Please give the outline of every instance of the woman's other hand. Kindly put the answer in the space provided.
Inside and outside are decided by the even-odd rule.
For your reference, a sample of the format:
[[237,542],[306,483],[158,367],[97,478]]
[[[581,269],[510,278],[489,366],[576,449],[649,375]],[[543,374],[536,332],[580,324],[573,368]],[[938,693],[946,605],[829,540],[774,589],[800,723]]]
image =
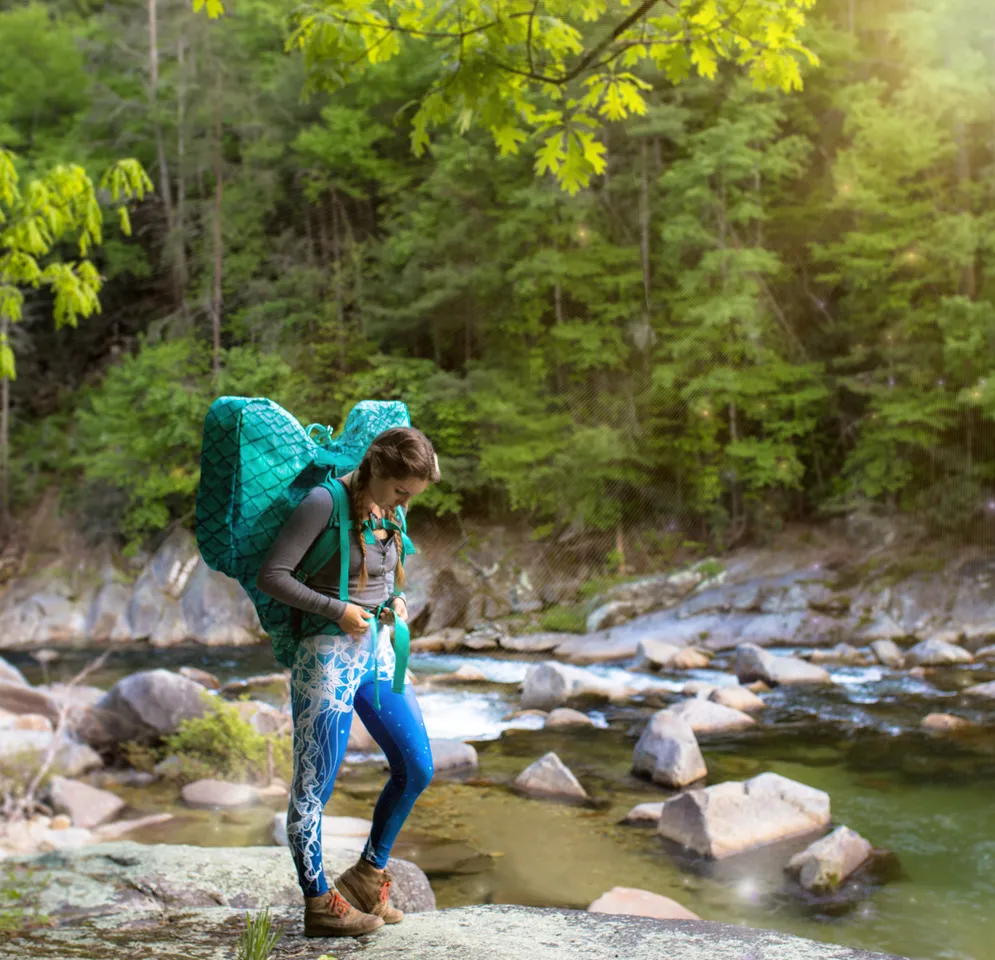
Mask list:
[[373,619],[373,615],[357,605],[349,603],[346,607],[346,611],[342,618],[337,621],[340,628],[347,634],[358,640],[362,638],[369,628],[369,622]]
[[408,619],[408,612],[405,600],[401,597],[397,597],[392,600],[391,606],[397,617],[406,622]]

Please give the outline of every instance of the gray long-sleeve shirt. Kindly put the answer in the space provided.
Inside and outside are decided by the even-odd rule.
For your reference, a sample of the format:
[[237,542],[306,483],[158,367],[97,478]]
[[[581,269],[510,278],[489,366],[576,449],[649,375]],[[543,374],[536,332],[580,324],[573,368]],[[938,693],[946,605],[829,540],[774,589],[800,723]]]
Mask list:
[[[339,599],[340,556],[338,552],[306,585],[297,580],[294,574],[307,552],[326,528],[333,508],[332,496],[328,490],[319,486],[311,490],[286,522],[272,545],[257,576],[257,587],[266,594],[281,602],[298,609],[337,621],[344,615],[346,604]],[[394,586],[394,571],[398,557],[393,537],[367,545],[367,584],[364,590],[359,591],[359,577],[362,559],[357,531],[353,528],[350,534],[349,575],[349,601],[370,611],[391,597]]]

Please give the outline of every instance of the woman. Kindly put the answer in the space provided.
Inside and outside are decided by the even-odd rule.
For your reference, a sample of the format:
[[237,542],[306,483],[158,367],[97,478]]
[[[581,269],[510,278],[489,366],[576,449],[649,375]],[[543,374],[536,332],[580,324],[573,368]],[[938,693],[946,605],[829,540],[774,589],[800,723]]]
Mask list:
[[[437,458],[429,440],[418,429],[392,427],[375,438],[358,468],[340,479],[347,490],[353,528],[350,537],[349,602],[339,600],[340,557],[336,555],[306,586],[293,576],[306,553],[328,524],[333,506],[331,494],[320,486],[312,490],[293,513],[274,542],[257,579],[260,590],[293,607],[334,620],[343,632],[304,637],[296,653],[290,682],[294,731],[294,769],[286,832],[305,897],[305,936],[360,936],[404,916],[387,902],[392,878],[385,868],[393,843],[420,793],[426,788],[434,773],[429,743],[421,713],[410,684],[398,695],[389,688],[396,663],[387,626],[378,629],[378,650],[372,651],[371,611],[387,601],[405,578],[400,563],[400,534],[374,528],[375,544],[366,544],[363,525],[367,518],[394,517],[396,511],[440,478]],[[390,777],[374,809],[371,831],[360,860],[329,887],[322,866],[321,819],[347,746],[354,708],[389,760]],[[394,615],[408,620],[403,593],[391,602]],[[374,680],[380,672],[380,712],[374,708]]]

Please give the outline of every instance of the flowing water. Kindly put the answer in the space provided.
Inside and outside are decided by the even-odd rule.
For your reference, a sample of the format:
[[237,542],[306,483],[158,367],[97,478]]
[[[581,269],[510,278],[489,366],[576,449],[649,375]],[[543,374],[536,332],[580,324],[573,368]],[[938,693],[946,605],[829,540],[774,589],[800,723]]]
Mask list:
[[[984,721],[983,709],[965,710],[957,695],[962,686],[992,678],[984,669],[949,671],[921,680],[875,668],[838,669],[833,688],[779,689],[765,696],[770,706],[755,729],[735,736],[700,738],[713,783],[773,771],[830,793],[835,824],[846,824],[898,858],[898,868],[885,883],[867,881],[832,900],[805,900],[787,886],[782,865],[804,840],[713,864],[689,858],[660,840],[651,829],[619,826],[620,819],[635,803],[664,800],[670,793],[629,775],[635,733],[664,697],[661,688],[678,691],[688,679],[733,682],[720,668],[643,679],[647,697],[624,707],[588,706],[596,728],[543,731],[534,717],[507,719],[518,703],[516,688],[533,660],[525,658],[417,655],[411,662],[416,675],[444,673],[471,662],[491,684],[423,688],[419,696],[430,736],[472,739],[481,759],[473,777],[438,778],[417,805],[393,852],[418,863],[430,876],[440,907],[489,902],[582,908],[613,885],[644,888],[670,896],[707,919],[776,929],[815,939],[925,960],[991,960],[995,955],[995,819],[989,815],[995,788],[995,729],[984,727],[967,737],[933,738],[917,727],[924,714],[949,710]],[[225,813],[183,810],[175,786],[120,790],[137,814],[170,809],[177,819],[134,838],[142,841],[218,845],[271,843],[271,817],[283,804]],[[125,674],[154,665],[173,668],[186,664],[212,671],[223,681],[271,671],[274,663],[267,649],[217,650],[190,648],[153,652],[129,647],[116,653],[90,682],[106,687]],[[526,765],[553,749],[584,783],[595,802],[577,805],[531,800],[515,795],[507,785]],[[328,808],[330,814],[368,817],[385,778],[382,758],[350,755]],[[50,681],[70,677],[93,653],[73,650],[47,669]],[[43,682],[42,670],[25,655],[9,657],[35,682]],[[592,667],[600,676],[633,676],[619,667]]]

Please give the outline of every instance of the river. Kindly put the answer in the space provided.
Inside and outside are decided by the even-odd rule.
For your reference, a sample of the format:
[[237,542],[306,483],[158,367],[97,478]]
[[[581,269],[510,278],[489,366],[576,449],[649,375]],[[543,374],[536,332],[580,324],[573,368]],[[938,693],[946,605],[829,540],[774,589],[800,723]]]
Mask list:
[[[419,697],[430,737],[470,739],[479,751],[480,767],[471,777],[438,778],[417,805],[393,852],[418,863],[429,874],[441,907],[484,902],[582,908],[614,885],[643,888],[673,897],[706,919],[771,928],[814,939],[924,960],[990,960],[995,953],[995,818],[989,814],[995,787],[995,731],[983,728],[968,738],[938,738],[919,731],[921,717],[956,707],[960,687],[993,678],[990,668],[969,668],[922,679],[873,667],[833,670],[833,687],[777,690],[766,696],[769,706],[755,729],[740,734],[700,738],[712,783],[774,771],[830,793],[834,819],[897,855],[901,870],[889,883],[829,902],[803,902],[786,892],[782,869],[791,845],[714,864],[685,858],[648,829],[619,826],[620,819],[636,803],[665,799],[670,793],[629,775],[634,734],[660,701],[588,709],[595,728],[542,730],[536,718],[507,719],[517,707],[516,683],[523,679],[533,657],[415,655],[411,667],[416,675],[444,673],[470,662],[495,683],[421,691]],[[173,786],[120,790],[137,813],[174,810],[176,820],[136,836],[137,840],[218,846],[269,843],[270,820],[279,803],[253,810],[222,813],[184,810]],[[151,650],[137,646],[120,648],[89,682],[103,687],[136,670],[187,665],[209,670],[224,682],[274,670],[267,647],[219,650],[197,647]],[[596,799],[587,807],[530,800],[514,795],[506,785],[523,768],[548,750],[555,750]],[[330,814],[368,817],[383,781],[382,758],[351,754],[328,809]],[[95,654],[73,649],[44,672],[27,654],[4,654],[35,683],[66,679]],[[688,679],[731,682],[721,657],[711,669],[644,678],[678,691]],[[622,667],[588,668],[607,677]]]

